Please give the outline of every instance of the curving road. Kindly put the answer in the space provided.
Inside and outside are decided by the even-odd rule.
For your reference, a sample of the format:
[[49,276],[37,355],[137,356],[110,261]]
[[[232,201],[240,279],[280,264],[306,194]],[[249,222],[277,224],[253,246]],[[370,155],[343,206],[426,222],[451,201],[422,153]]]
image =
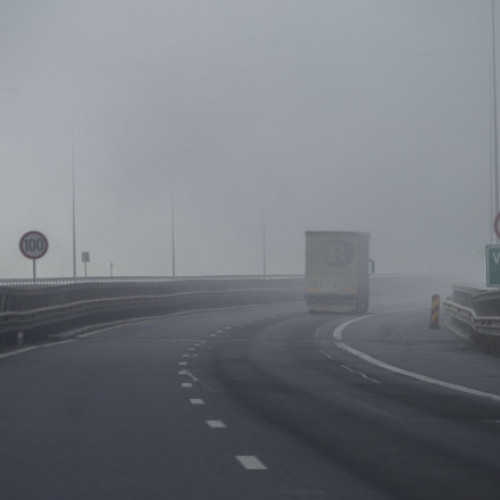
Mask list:
[[41,346],[0,359],[0,443],[0,479],[2,499],[401,499],[496,499],[500,485],[500,360],[472,349],[467,341],[446,329],[428,330],[430,293],[450,285],[433,279],[377,278],[372,285],[372,308],[368,317],[307,315],[303,304],[239,308],[174,315],[80,335],[68,341]]

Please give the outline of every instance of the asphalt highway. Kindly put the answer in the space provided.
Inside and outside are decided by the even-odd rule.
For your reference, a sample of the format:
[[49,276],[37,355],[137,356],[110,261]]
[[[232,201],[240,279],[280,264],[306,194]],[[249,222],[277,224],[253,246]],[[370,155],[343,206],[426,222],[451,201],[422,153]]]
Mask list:
[[0,498],[5,499],[335,499],[497,499],[500,483],[500,360],[474,349],[466,340],[445,328],[429,330],[428,287],[410,281],[380,280],[374,285],[371,312],[365,317],[307,314],[302,303],[191,312],[88,332],[63,342],[46,344],[8,356],[0,355]]

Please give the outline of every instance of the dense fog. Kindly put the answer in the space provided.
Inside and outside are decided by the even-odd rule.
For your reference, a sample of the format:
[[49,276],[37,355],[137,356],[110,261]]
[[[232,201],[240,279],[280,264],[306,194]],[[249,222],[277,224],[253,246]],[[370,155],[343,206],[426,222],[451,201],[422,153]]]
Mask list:
[[172,273],[172,210],[174,206],[176,273],[180,275],[262,273],[265,259],[267,273],[304,273],[304,230],[347,230],[371,232],[371,254],[380,273],[445,273],[481,281],[484,273],[484,245],[492,241],[492,15],[490,0],[294,0],[237,2],[229,0],[42,0],[1,0],[0,5],[0,209],[2,213],[0,278],[31,277],[31,264],[18,250],[19,237],[28,230],[40,230],[49,238],[50,250],[38,263],[39,277],[73,275],[72,214],[74,172],[77,272],[82,276],[81,252],[90,251],[89,275],[109,275],[111,262],[115,275],[168,275]]

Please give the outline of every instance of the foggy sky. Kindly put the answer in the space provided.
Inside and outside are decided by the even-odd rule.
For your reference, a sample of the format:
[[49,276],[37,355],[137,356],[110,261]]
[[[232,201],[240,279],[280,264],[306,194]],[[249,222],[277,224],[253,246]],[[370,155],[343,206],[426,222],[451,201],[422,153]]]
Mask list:
[[453,273],[479,279],[484,275],[483,246],[491,241],[491,153],[492,147],[491,0],[212,0],[1,0],[0,5],[0,182],[1,238],[0,278],[31,277],[31,263],[18,252],[19,237],[28,230],[40,230],[49,237],[49,253],[38,262],[38,276],[72,276],[72,159],[74,153],[78,274],[83,274],[81,251],[91,252],[90,275],[108,275],[111,261],[116,275],[167,275],[171,273],[171,208],[173,191],[175,211],[176,270],[178,275],[262,273],[262,227],[265,220],[267,269],[269,273],[304,273],[304,230],[350,230],[371,232],[371,253],[379,272]]

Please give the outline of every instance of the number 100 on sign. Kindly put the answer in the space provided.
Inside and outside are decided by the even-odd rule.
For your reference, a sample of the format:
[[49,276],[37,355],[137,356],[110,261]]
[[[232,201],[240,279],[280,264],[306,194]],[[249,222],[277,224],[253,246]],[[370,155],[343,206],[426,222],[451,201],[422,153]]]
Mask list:
[[48,241],[46,237],[41,233],[37,231],[31,231],[24,234],[21,238],[19,244],[20,250],[23,255],[27,258],[32,259],[38,259],[44,256],[48,249]]

